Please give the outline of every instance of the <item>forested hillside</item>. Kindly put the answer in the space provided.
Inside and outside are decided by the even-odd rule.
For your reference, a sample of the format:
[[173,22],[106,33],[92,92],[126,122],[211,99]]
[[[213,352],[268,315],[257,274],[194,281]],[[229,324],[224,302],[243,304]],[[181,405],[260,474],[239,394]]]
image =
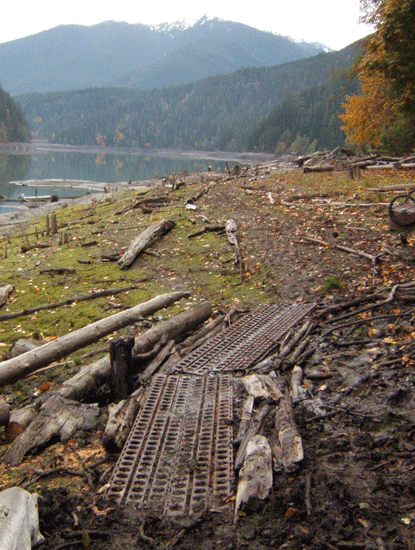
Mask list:
[[[117,88],[92,88],[79,91],[23,95],[19,99],[29,120],[34,136],[59,143],[92,145],[101,144],[130,147],[142,147],[213,150],[247,150],[249,135],[263,118],[269,115],[281,101],[301,90],[329,81],[334,70],[349,69],[360,47],[358,43],[338,52],[323,53],[316,56],[274,67],[242,69],[231,74],[211,77],[183,86],[145,91]],[[313,133],[310,138],[326,146],[327,139],[325,135],[318,136]],[[333,108],[333,127],[337,124],[337,103]],[[334,131],[339,133],[339,122]],[[248,147],[253,147],[252,137]]]
[[338,115],[341,111],[345,96],[354,94],[358,92],[358,83],[356,78],[350,79],[346,76],[339,76],[324,84],[307,88],[296,94],[288,97],[279,104],[270,115],[263,120],[250,134],[247,144],[248,149],[262,151],[274,151],[278,153],[293,152],[313,152],[319,148],[334,148],[345,141],[345,137]]
[[295,42],[289,38],[258,30],[243,24],[204,17],[190,27],[174,24],[151,27],[146,25],[122,23],[111,21],[92,26],[64,25],[37,34],[0,45],[0,83],[14,95],[32,92],[61,91],[104,86],[127,87],[147,89],[184,84],[221,73],[229,73],[243,67],[256,67],[271,66],[314,55],[326,49],[323,45]]
[[4,91],[0,85],[0,143],[11,142],[28,142],[30,138],[29,128],[22,111],[20,107],[9,94]]

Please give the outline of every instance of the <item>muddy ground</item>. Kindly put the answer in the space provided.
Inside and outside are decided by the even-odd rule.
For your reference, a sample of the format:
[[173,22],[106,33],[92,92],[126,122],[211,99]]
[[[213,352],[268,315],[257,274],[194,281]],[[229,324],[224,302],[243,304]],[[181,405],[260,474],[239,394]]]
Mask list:
[[[117,458],[106,454],[100,443],[107,408],[103,402],[100,428],[94,433],[79,433],[67,443],[56,443],[35,457],[27,457],[20,468],[1,467],[1,488],[17,484],[39,493],[40,530],[46,536],[45,550],[63,548],[118,549],[176,548],[181,550],[236,549],[328,549],[407,550],[415,548],[415,403],[413,392],[415,373],[415,322],[412,287],[395,287],[413,281],[414,238],[411,232],[391,232],[386,205],[393,195],[368,191],[373,186],[409,182],[407,174],[369,174],[359,182],[348,181],[344,174],[303,175],[298,171],[274,172],[226,180],[222,175],[177,191],[151,191],[182,198],[209,189],[196,202],[198,208],[177,214],[197,228],[233,217],[238,223],[245,269],[241,286],[238,268],[218,286],[209,285],[208,279],[221,277],[221,269],[231,267],[232,252],[225,257],[223,240],[216,250],[211,240],[201,241],[209,266],[195,275],[202,262],[184,270],[169,265],[169,254],[163,256],[164,271],[157,272],[165,289],[194,288],[200,298],[212,301],[215,313],[227,311],[236,304],[248,308],[262,301],[289,304],[295,301],[311,301],[317,304],[313,317],[315,324],[309,343],[310,355],[301,362],[304,370],[303,399],[295,405],[295,418],[302,437],[305,459],[295,473],[274,472],[273,491],[264,503],[245,509],[234,524],[232,505],[236,490],[220,508],[205,511],[201,516],[173,522],[164,518],[144,517],[130,509],[119,509],[99,495]],[[368,258],[336,248],[337,243],[380,258],[374,263]],[[285,362],[280,374],[288,379],[292,365]],[[267,419],[265,434],[273,432],[273,419]],[[0,454],[8,448],[0,430]],[[164,253],[165,243],[154,244],[154,252]],[[235,285],[229,298],[221,287]],[[341,305],[355,299],[361,302],[341,309]],[[39,471],[54,470],[54,475],[39,476]],[[353,315],[336,323],[335,319],[348,313]],[[147,256],[149,269],[157,257]],[[11,389],[4,392],[12,402]],[[338,304],[338,311],[326,309]]]

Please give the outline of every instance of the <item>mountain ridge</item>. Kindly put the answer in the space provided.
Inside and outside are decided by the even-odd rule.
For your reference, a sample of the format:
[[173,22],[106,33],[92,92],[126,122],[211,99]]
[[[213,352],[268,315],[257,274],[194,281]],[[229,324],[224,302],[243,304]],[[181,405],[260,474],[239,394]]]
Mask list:
[[[329,81],[333,71],[342,71],[346,74],[361,49],[361,43],[356,43],[338,52],[331,52],[275,66],[240,69],[232,73],[215,75],[189,84],[146,90],[130,88],[93,88],[62,92],[26,94],[18,98],[31,125],[32,135],[55,143],[92,145],[99,143],[110,146],[133,147],[240,151],[246,150],[249,137],[261,120],[270,115],[277,105],[286,98],[302,90]],[[330,113],[332,102],[329,96],[320,97],[318,92],[312,94],[313,103],[323,101],[326,106],[315,106],[320,114],[318,124],[307,126],[314,132],[320,132],[327,124],[335,130],[332,138],[337,142],[344,139],[339,132],[340,122],[337,118],[340,99],[336,103],[337,112]],[[347,77],[343,76],[334,89],[327,90],[328,94],[343,95],[348,88]],[[331,146],[330,142],[317,139],[323,147]],[[294,120],[297,132],[303,131]],[[308,135],[311,141],[319,136]]]
[[117,86],[147,89],[184,84],[220,73],[231,73],[237,69],[252,66],[271,66],[311,56],[327,49],[324,45],[295,41],[277,34],[261,31],[240,23],[204,17],[191,26],[178,25],[156,26],[109,21],[90,26],[76,25],[61,25],[34,35],[0,44],[0,80],[4,89],[13,95],[35,92],[64,91],[93,87]]

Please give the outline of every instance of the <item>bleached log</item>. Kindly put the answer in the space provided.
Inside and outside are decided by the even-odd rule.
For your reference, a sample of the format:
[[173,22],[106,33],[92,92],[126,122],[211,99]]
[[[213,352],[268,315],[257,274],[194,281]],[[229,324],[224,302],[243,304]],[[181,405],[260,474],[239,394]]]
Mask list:
[[175,227],[175,222],[171,220],[162,220],[157,222],[146,229],[133,240],[123,255],[118,261],[119,266],[123,269],[129,267],[134,261],[144,250],[151,243],[158,237],[169,231]]
[[0,307],[7,303],[9,297],[12,292],[13,292],[14,288],[12,285],[8,284],[1,287],[0,288]]
[[302,384],[303,376],[303,372],[300,366],[294,366],[291,376],[290,384],[291,396],[292,402],[297,402],[300,398],[300,387]]
[[[270,403],[277,403],[283,396],[275,380],[270,375],[251,374],[242,378],[242,381],[248,394],[248,397],[244,405],[237,437],[235,443],[240,443],[237,455],[235,461],[235,469],[239,469],[242,465],[244,460],[247,447],[249,440],[257,434],[261,429],[267,415],[271,409]],[[264,401],[255,413],[253,414],[255,399],[261,399]]]
[[258,507],[258,502],[266,499],[271,491],[273,479],[272,468],[272,452],[267,440],[264,436],[256,435],[249,441],[246,452],[246,456],[243,467],[240,471],[235,506],[234,522],[237,522],[238,512],[242,507]]
[[240,421],[237,436],[233,444],[240,444],[244,437],[247,431],[252,416],[254,403],[254,396],[249,394],[246,400],[243,407]]
[[283,395],[278,386],[275,379],[268,375],[256,374],[251,374],[242,378],[242,381],[248,393],[256,398],[261,398],[278,402]]
[[102,438],[102,442],[108,452],[119,452],[122,448],[127,438],[141,404],[142,398],[144,394],[144,388],[140,387],[127,398],[116,404],[110,404],[108,407],[108,413],[109,415],[105,430]]
[[44,541],[44,537],[40,533],[39,528],[38,505],[38,495],[29,493],[25,490],[18,487],[12,487],[0,492],[0,546],[1,550],[30,550]]
[[135,339],[135,344],[133,350],[133,355],[144,353],[152,349],[159,341],[163,337],[170,339],[175,339],[183,336],[208,319],[209,319],[212,313],[212,308],[209,302],[203,302],[166,321],[161,322],[157,324],[149,330]]
[[284,468],[286,472],[292,472],[297,470],[299,463],[303,460],[304,455],[301,436],[296,425],[292,408],[290,396],[286,390],[284,397],[279,400],[276,410],[275,419],[275,425],[282,451]]
[[93,395],[97,391],[99,387],[109,381],[111,372],[111,363],[109,354],[101,359],[84,367],[75,375],[63,383],[56,391],[57,394],[68,399],[79,400],[89,395]]
[[29,351],[18,357],[7,360],[0,363],[0,387],[13,382],[79,349],[97,341],[104,336],[131,324],[142,318],[170,305],[183,298],[189,296],[189,292],[175,292],[168,294],[164,294],[124,311],[103,319],[43,345],[35,350]]
[[404,184],[399,184],[393,185],[383,186],[368,188],[365,190],[372,192],[379,192],[400,191],[406,191],[410,192],[414,190],[415,190],[415,184],[411,183],[406,183]]
[[90,430],[96,428],[96,419],[99,413],[99,408],[95,405],[86,405],[65,399],[58,395],[53,395],[47,399],[40,409],[39,415],[29,426],[10,446],[3,458],[4,462],[12,466],[20,464],[24,457],[29,451],[34,452],[58,436],[61,441],[67,441],[73,434],[78,429]]
[[268,414],[271,410],[271,406],[266,402],[264,402],[255,413],[252,417],[248,427],[239,447],[234,466],[235,470],[237,470],[241,468],[244,462],[246,455],[248,445],[250,440],[259,433],[263,426],[266,418]]

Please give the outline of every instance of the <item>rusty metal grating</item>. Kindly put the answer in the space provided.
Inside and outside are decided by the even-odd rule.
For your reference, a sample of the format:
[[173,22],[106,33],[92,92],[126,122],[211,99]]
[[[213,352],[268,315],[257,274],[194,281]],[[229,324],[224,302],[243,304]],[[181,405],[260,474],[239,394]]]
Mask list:
[[263,304],[239,320],[222,333],[212,338],[199,347],[173,367],[172,372],[176,374],[181,373],[203,375],[214,372],[234,371],[247,369],[268,354],[274,351],[284,334],[315,308],[315,304],[297,304],[287,307]]
[[144,404],[141,409],[118,461],[111,479],[109,493],[120,504],[134,504],[142,511],[170,517],[196,514],[207,506],[212,506],[218,500],[223,503],[224,499],[230,495],[233,476],[233,439],[231,422],[233,415],[233,388],[231,375],[222,375],[199,377],[184,375],[158,375],[153,378]]

